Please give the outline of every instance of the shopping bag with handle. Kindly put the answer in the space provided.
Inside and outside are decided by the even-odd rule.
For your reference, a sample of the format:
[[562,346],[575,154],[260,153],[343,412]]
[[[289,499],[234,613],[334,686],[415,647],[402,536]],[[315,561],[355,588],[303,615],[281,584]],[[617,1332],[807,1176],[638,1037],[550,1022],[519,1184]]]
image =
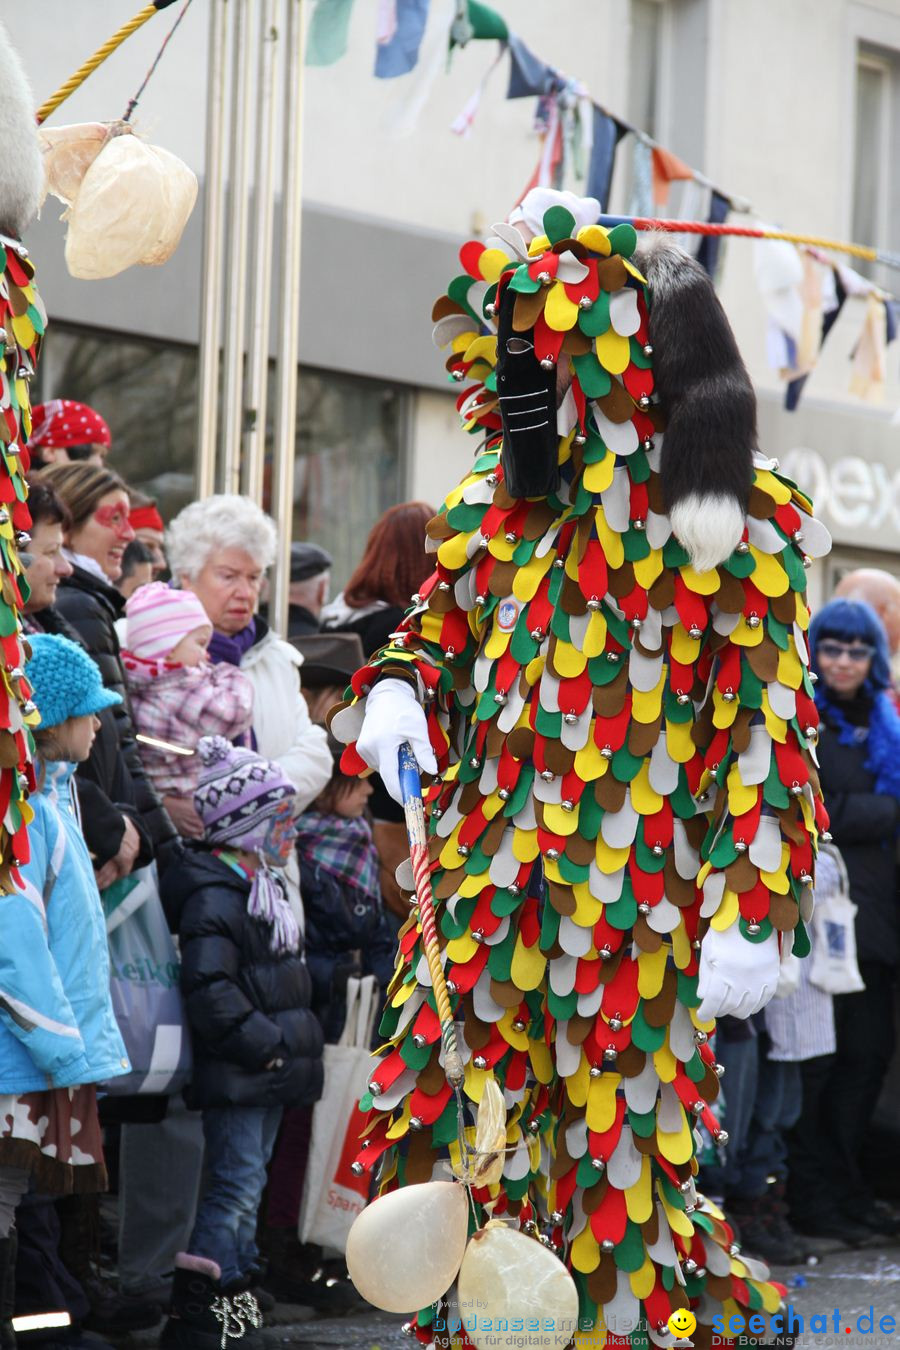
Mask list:
[[103,1089],[114,1097],[141,1094],[171,1095],[182,1090],[191,1076],[192,1058],[179,981],[180,965],[175,945],[168,928],[158,890],[155,865],[136,870],[102,892],[107,928],[110,962],[110,989],[113,1008],[132,1066],[132,1073],[110,1080]]
[[833,995],[859,992],[865,987],[858,967],[854,923],[857,907],[851,898],[848,875],[844,861],[836,845],[820,844],[816,873],[815,907],[812,920],[812,948],[809,980],[818,988]]
[[319,1244],[344,1253],[349,1227],[368,1202],[369,1178],[356,1176],[350,1168],[358,1150],[358,1132],[362,1120],[357,1107],[372,1068],[370,1045],[380,994],[373,974],[361,978],[351,977],[347,985],[347,1016],[340,1042],[324,1046],[324,1093],[314,1108],[310,1147],[298,1228],[301,1242]]

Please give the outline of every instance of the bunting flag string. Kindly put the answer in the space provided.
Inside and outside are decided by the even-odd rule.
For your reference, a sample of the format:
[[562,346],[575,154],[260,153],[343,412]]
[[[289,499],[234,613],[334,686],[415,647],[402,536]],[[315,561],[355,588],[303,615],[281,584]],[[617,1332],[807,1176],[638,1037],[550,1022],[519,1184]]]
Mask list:
[[[750,238],[769,246],[783,244],[785,249],[757,256],[756,274],[769,316],[768,360],[786,382],[785,410],[796,411],[806,382],[816,363],[822,344],[836,321],[848,295],[867,298],[867,308],[862,330],[852,356],[850,393],[873,402],[883,395],[886,348],[897,336],[900,301],[851,268],[828,257],[826,250],[880,263],[895,269],[900,268],[900,254],[850,242],[779,230],[762,225],[748,226],[720,222],[603,214],[599,222],[607,228],[629,222],[635,229],[699,235],[713,242],[727,236]],[[711,211],[727,215],[727,203],[713,196]]]
[[493,74],[506,54],[504,46],[501,42],[498,46],[497,54],[485,72],[473,93],[451,124],[451,129],[455,134],[466,137],[470,134],[486,88]]
[[[535,127],[539,140],[537,162],[519,200],[534,186],[562,187],[566,181],[579,180],[585,193],[608,207],[618,149],[626,135],[632,139],[629,216],[601,216],[607,227],[627,221],[639,229],[663,230],[683,237],[679,240],[714,278],[720,263],[722,239],[734,236],[760,241],[764,246],[793,245],[788,253],[757,255],[756,276],[770,320],[767,342],[770,362],[785,382],[785,408],[794,411],[826,338],[850,295],[867,299],[863,327],[852,356],[851,391],[866,399],[877,397],[883,388],[886,347],[896,336],[900,302],[845,265],[822,255],[832,252],[895,269],[900,268],[900,254],[871,246],[753,225],[727,224],[729,213],[754,214],[748,200],[726,192],[640,128],[598,103],[580,81],[569,78],[535,54],[490,5],[474,0],[376,0],[376,76],[383,79],[402,77],[426,62],[433,68],[415,97],[409,125],[427,95],[434,66],[435,43],[442,41],[449,54],[473,40],[497,40],[498,52],[450,127],[455,134],[469,136],[490,78],[505,55],[510,55],[506,99],[537,98]],[[308,59],[312,64],[330,64],[345,53],[352,0],[314,0]],[[685,184],[675,208],[686,218],[665,218],[673,183]],[[772,284],[765,275],[779,260],[791,275]],[[425,28],[435,35],[426,55]]]
[[626,130],[624,126],[591,101],[591,151],[588,164],[586,194],[593,197],[608,205],[617,147]]

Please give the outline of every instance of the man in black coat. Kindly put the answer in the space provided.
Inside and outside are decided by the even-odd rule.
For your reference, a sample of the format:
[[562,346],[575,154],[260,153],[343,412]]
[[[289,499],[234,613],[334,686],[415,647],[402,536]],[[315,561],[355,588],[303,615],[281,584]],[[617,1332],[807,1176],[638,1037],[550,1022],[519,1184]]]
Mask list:
[[325,549],[311,542],[294,542],[291,547],[289,601],[287,627],[287,638],[292,639],[320,633],[321,628],[321,612],[329,597],[331,579],[332,557]]

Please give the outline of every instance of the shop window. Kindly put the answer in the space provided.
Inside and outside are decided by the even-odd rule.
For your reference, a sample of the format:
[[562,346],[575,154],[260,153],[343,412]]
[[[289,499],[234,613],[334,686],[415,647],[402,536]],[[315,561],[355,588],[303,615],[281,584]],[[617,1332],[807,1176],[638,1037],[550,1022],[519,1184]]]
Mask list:
[[294,490],[294,538],[313,540],[329,550],[334,559],[333,581],[336,589],[344,583],[358,562],[370,527],[388,507],[406,498],[405,448],[410,395],[400,388],[349,375],[303,370],[300,375]]
[[[67,397],[95,405],[111,426],[114,444],[110,462],[133,486],[154,497],[167,520],[193,498],[196,431],[197,349],[57,323],[49,328],[41,364],[40,398]],[[405,496],[405,444],[410,396],[403,388],[347,374],[301,369],[299,376],[294,495],[293,538],[314,540],[329,550],[335,558],[335,587],[342,585],[357,562],[368,531],[381,512]],[[270,434],[275,380],[270,381],[269,408]],[[266,499],[272,465],[266,457]]]

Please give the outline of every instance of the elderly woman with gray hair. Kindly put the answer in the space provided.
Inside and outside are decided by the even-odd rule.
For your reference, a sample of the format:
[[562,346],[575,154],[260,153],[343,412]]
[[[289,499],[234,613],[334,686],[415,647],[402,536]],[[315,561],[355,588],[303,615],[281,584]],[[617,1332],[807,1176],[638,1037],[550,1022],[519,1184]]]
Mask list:
[[[248,497],[221,493],[190,504],[171,522],[167,535],[167,555],[175,584],[198,595],[215,629],[208,651],[213,662],[228,662],[240,668],[254,689],[253,747],[266,758],[277,761],[297,785],[297,810],[303,810],[317,797],[331,777],[332,763],[325,730],[312,724],[300,688],[301,655],[291,645],[275,634],[256,612],[262,580],[275,555],[276,537],[274,522]],[[192,803],[165,799],[182,836],[199,836],[200,826]]]
[[[332,776],[332,759],[325,731],[311,722],[300,684],[301,655],[255,614],[262,580],[275,555],[276,535],[273,521],[249,499],[238,495],[215,495],[186,506],[171,523],[165,541],[174,585],[197,594],[214,628],[209,659],[238,666],[254,688],[254,709],[249,740],[262,757],[277,762],[297,786],[296,810],[303,811],[316,799]],[[197,1119],[171,1106],[167,1119],[155,1127],[127,1126],[123,1131],[123,1165],[130,1180],[121,1227],[131,1238],[120,1246],[119,1275],[130,1293],[160,1293],[177,1251],[186,1249],[199,1191],[203,1148]],[[203,830],[191,799],[166,797],[164,802],[181,836],[199,837]],[[285,870],[291,903],[300,917],[299,868],[295,855]],[[165,1184],[151,1183],[151,1178],[165,1178]],[[179,916],[169,913],[170,922],[177,923]]]

